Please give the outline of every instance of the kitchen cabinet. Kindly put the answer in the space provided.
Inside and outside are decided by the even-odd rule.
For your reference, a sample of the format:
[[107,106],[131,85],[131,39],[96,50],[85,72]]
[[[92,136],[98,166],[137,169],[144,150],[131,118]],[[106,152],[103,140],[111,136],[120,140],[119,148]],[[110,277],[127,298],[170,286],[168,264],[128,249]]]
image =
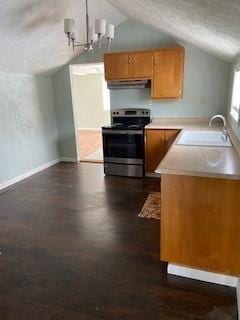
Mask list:
[[183,78],[184,56],[184,48],[180,48],[160,49],[154,51],[153,56],[154,64],[153,69],[153,73],[152,90],[151,95],[153,99],[166,99],[181,98],[183,94]]
[[151,79],[153,72],[153,51],[142,51],[140,52],[136,52],[112,53],[104,55],[105,77],[106,80],[110,80],[133,79]]
[[179,134],[179,130],[172,129],[170,130],[165,130],[165,155],[169,149],[178,135]]
[[106,80],[122,80],[147,79],[151,80],[151,99],[175,99],[182,98],[183,92],[184,55],[184,48],[180,47],[174,48],[165,48],[150,50],[130,52],[126,52],[108,53],[104,55],[105,77]]
[[145,132],[145,168],[146,172],[148,172],[153,173],[169,149],[171,145],[177,136],[179,132],[179,130],[175,130],[155,129],[147,129]]
[[239,232],[240,228],[240,201],[240,180],[209,178],[205,177],[161,174],[161,220],[160,259],[167,262],[214,272],[238,276],[240,273],[240,261],[239,257],[240,249],[240,236]]
[[165,142],[165,134],[164,130],[147,129],[145,135],[145,168],[146,172],[154,172],[159,163],[162,159],[164,157],[165,151],[164,140]]
[[130,79],[139,78],[146,78],[150,79],[152,78],[153,70],[153,55],[152,51],[148,51],[146,52],[137,52],[129,53],[129,72],[128,76]]
[[107,80],[124,79],[128,78],[129,61],[128,57],[128,53],[113,53],[109,54],[105,54],[104,57],[105,78]]

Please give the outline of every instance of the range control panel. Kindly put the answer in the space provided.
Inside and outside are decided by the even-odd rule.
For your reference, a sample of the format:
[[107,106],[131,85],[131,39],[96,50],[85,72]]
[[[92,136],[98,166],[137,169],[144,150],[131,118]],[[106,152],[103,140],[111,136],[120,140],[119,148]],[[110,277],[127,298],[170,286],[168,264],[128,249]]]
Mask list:
[[136,109],[116,109],[111,111],[111,116],[114,117],[130,117],[128,116],[135,117],[150,117],[150,110],[148,109],[143,109],[140,108]]

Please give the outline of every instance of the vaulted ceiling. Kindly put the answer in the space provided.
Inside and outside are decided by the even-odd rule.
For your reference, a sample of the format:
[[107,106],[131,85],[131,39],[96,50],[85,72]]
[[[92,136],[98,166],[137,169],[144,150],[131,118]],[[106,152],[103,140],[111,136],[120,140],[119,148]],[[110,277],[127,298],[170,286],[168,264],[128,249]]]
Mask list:
[[176,38],[187,41],[216,55],[230,61],[240,52],[240,0],[120,0],[108,0],[112,5],[121,10],[124,14],[143,22],[159,30],[169,34]]
[[[75,54],[67,45],[67,38],[63,31],[63,18],[75,18],[78,32],[81,41],[85,41],[85,0],[0,0],[0,71],[5,72],[37,74],[53,73],[56,69],[69,61],[75,56],[79,54],[80,50],[76,49]],[[95,18],[106,18],[109,23],[118,24],[125,20],[126,16],[113,7],[106,0],[89,0],[90,23],[94,23]]]
[[[67,40],[63,30],[63,17],[75,18],[78,32],[81,41],[85,41],[85,0],[0,0],[0,71],[6,72],[38,74],[52,73],[81,52],[78,48],[74,53],[67,45]],[[90,24],[94,22],[95,18],[106,18],[109,22],[117,25],[127,18],[131,17],[143,22],[180,40],[184,40],[225,59],[231,61],[240,51],[240,0],[89,0]]]

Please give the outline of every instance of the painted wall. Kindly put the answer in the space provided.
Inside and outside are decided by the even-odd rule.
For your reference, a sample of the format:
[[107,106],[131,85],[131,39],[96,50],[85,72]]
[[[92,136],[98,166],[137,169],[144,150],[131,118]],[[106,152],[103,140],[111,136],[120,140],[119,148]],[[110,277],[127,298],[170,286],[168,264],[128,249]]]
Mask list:
[[84,128],[99,129],[102,125],[110,123],[110,110],[104,110],[104,99],[103,95],[104,93],[103,88],[104,74],[90,74],[88,75],[73,75],[73,89],[74,97],[77,109],[78,128]]
[[[111,51],[132,50],[175,46],[183,45],[186,50],[184,94],[183,99],[178,101],[152,102],[149,99],[149,93],[147,89],[143,90],[128,90],[111,92],[111,108],[122,107],[150,107],[152,112],[152,117],[207,117],[219,112],[226,114],[227,98],[228,94],[230,70],[230,64],[218,58],[195,47],[188,45],[132,19],[128,19],[117,27],[115,40],[112,44]],[[58,114],[59,130],[61,135],[60,150],[62,156],[68,156],[67,154],[76,155],[76,147],[74,147],[72,142],[75,138],[72,110],[72,102],[69,78],[69,67],[65,66],[54,75],[55,94],[57,98],[56,110]],[[103,60],[103,53],[96,50],[93,54],[83,53],[72,61],[71,64],[75,64],[99,62]]]
[[6,73],[0,73],[0,143],[1,147],[0,152],[0,184],[58,158],[58,136],[54,103],[54,98],[51,78],[47,77],[8,74]]
[[238,123],[231,117],[230,112],[231,105],[232,91],[233,85],[234,71],[235,65],[240,64],[240,56],[238,57],[237,57],[233,63],[232,62],[231,69],[230,83],[229,90],[229,95],[228,112],[228,122],[229,124],[232,128],[234,132],[240,141],[240,128],[238,127]]

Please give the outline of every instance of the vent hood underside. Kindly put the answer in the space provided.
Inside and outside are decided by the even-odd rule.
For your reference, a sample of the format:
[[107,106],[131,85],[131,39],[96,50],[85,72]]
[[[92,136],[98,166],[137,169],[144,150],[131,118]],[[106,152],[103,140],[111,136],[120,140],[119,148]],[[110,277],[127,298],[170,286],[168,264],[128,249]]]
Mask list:
[[114,89],[112,90],[119,89],[139,89],[150,88],[151,86],[151,81],[149,80],[109,80],[108,82],[107,80],[107,85],[108,89]]

